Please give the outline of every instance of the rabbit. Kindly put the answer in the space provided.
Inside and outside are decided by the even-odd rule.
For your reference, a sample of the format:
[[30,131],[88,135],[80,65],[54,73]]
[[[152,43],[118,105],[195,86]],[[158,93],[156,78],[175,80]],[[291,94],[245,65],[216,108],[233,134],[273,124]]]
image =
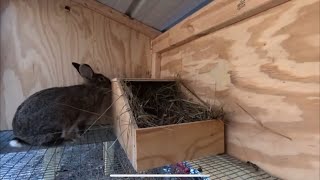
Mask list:
[[[88,64],[80,64],[73,62],[73,65],[86,82],[84,84],[65,87],[56,87],[42,90],[32,95],[28,98],[18,107],[13,119],[12,125],[14,137],[9,144],[13,147],[20,147],[24,144],[35,145],[49,145],[58,142],[62,142],[66,140],[74,140],[80,135],[78,130],[83,130],[85,126],[88,122],[96,119],[99,116],[88,112],[94,112],[100,114],[111,105],[111,80],[101,74],[96,74]],[[81,110],[86,110],[86,112]]]

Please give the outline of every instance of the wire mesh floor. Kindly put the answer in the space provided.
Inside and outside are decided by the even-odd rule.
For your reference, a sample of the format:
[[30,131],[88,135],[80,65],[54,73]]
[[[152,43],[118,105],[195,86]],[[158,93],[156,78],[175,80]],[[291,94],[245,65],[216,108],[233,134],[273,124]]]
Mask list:
[[[94,127],[79,139],[75,142],[67,142],[57,146],[52,147],[36,146],[28,146],[26,145],[21,148],[13,148],[9,146],[9,142],[13,137],[12,131],[0,131],[0,179],[76,179],[83,179],[87,180],[94,179],[111,179],[109,174],[137,174],[131,165],[119,143],[115,142],[115,138],[110,127]],[[260,169],[258,170],[254,167],[238,160],[228,155],[221,155],[217,156],[211,156],[188,162],[184,162],[190,166],[190,173],[196,174],[202,171],[201,174],[210,175],[210,179],[263,179],[272,180],[277,178],[273,177]],[[140,173],[174,174],[175,165],[170,165]],[[157,178],[148,178],[152,180]],[[170,178],[174,180],[179,178]]]

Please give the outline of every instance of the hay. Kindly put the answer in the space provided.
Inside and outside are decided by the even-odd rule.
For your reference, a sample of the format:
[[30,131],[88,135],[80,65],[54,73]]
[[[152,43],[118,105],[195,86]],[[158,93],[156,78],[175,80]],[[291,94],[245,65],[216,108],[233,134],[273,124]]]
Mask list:
[[213,107],[196,103],[185,97],[181,90],[181,85],[178,81],[174,82],[146,82],[122,81],[121,84],[128,98],[130,107],[136,122],[139,128],[143,128],[150,127],[168,125],[173,124],[186,123],[198,121],[216,119],[223,120],[225,115],[222,107]]

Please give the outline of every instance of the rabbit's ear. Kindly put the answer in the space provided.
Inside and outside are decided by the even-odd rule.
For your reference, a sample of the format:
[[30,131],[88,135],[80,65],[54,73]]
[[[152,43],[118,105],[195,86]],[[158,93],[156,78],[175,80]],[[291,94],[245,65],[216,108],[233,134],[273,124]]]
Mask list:
[[81,72],[79,70],[80,64],[73,62],[72,63],[72,64],[79,73]]
[[81,76],[89,80],[91,80],[94,74],[94,73],[91,67],[87,64],[81,64],[79,67],[79,72]]

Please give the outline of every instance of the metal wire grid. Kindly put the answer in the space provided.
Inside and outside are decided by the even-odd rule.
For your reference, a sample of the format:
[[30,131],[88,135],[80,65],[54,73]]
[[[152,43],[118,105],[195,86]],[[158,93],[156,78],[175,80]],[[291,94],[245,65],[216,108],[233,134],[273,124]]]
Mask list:
[[[62,145],[69,145],[88,144],[99,143],[108,141],[112,141],[116,139],[114,135],[110,126],[106,126],[102,127],[98,126],[92,128],[88,131],[79,139],[75,142],[67,142]],[[12,131],[0,131],[0,158],[3,153],[19,152],[33,150],[43,149],[47,149],[49,147],[41,146],[24,146],[21,148],[13,148],[9,146],[9,142],[14,136]]]
[[[109,175],[114,173],[117,174],[133,174],[137,173],[133,168],[124,151],[118,142],[114,143],[115,137],[108,126],[103,128],[95,128],[87,133],[80,139],[76,142],[72,143],[65,143],[61,145],[53,147],[31,146],[25,146],[22,148],[11,148],[7,143],[13,138],[12,131],[4,131],[0,132],[0,179],[74,179],[110,179]],[[201,167],[204,174],[209,174],[211,179],[263,179],[271,180],[276,178],[269,175],[265,172],[261,170],[257,171],[252,167],[228,155],[222,155],[220,156],[211,156],[188,162],[195,168]],[[139,173],[164,173],[163,168],[157,168],[152,170]],[[165,178],[168,179],[198,179],[196,178]],[[142,178],[145,179],[165,179],[163,178]],[[125,178],[129,180],[134,178]]]
[[[34,146],[25,146],[22,148],[11,148],[8,144],[13,136],[11,131],[5,131],[0,133],[0,179],[104,179],[106,173],[105,168],[106,164],[105,161],[112,158],[106,158],[107,154],[104,153],[110,146],[114,142],[115,138],[110,128],[97,128],[94,130],[88,131],[85,135],[76,142],[72,143],[65,143],[62,145],[52,147]],[[115,157],[113,162],[109,162],[109,170],[120,172],[124,168],[120,167],[117,161],[117,157]]]
[[226,154],[222,155],[216,156],[210,156],[202,158],[189,162],[193,167],[200,167],[202,170],[203,174],[210,175],[211,180],[212,179],[227,180],[278,180],[278,178],[272,176],[260,169],[257,169],[249,164],[241,161],[233,157]]

